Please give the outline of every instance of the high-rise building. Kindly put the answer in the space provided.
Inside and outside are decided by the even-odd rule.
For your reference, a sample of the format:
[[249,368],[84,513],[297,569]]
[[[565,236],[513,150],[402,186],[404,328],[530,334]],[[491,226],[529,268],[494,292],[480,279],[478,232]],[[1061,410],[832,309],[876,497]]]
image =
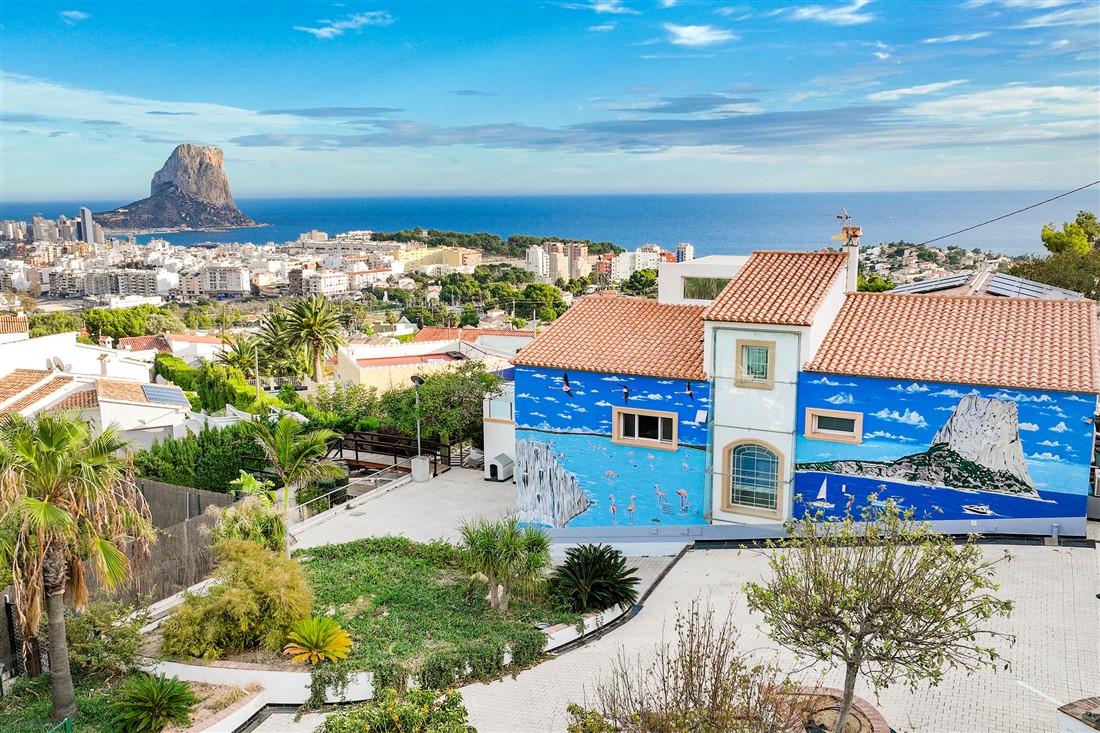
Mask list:
[[96,244],[95,231],[95,227],[91,211],[86,207],[81,207],[80,212],[80,226],[79,228],[82,241],[92,244]]
[[591,273],[591,265],[589,261],[588,250],[587,244],[581,243],[572,243],[568,245],[568,259],[569,279],[571,280],[586,277]]
[[538,280],[545,279],[549,272],[549,259],[546,249],[540,245],[533,245],[527,248],[525,260],[525,268],[533,274]]
[[683,262],[692,261],[694,258],[694,249],[692,244],[685,242],[677,244],[676,251],[676,262]]

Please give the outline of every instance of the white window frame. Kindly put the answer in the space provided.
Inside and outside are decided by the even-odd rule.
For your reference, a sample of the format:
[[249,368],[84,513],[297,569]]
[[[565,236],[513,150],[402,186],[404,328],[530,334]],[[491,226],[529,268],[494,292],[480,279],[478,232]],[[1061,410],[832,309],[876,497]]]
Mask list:
[[[612,443],[655,449],[674,451],[678,449],[678,431],[679,415],[675,412],[648,410],[629,407],[612,407],[612,422],[613,426],[612,437]],[[635,420],[635,436],[623,435],[623,415],[644,416],[658,417],[658,433],[661,434],[660,418],[670,419],[672,428],[671,440],[666,440],[637,437],[637,420]]]

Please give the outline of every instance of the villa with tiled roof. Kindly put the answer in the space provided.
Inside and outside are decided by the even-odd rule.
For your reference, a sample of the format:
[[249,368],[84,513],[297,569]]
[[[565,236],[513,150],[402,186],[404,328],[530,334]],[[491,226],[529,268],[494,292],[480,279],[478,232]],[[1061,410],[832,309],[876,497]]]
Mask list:
[[[750,257],[661,265],[661,301],[616,297],[583,298],[515,357],[514,442],[508,451],[485,445],[495,472],[512,459],[519,511],[527,521],[583,534],[597,528],[606,535],[698,534],[733,537],[739,524],[774,526],[810,510],[832,514],[893,500],[947,531],[1083,535],[1091,477],[1100,371],[1096,303],[1081,299],[856,293],[858,238],[838,252],[756,252]],[[711,302],[700,305],[690,280],[701,277],[725,284]]]

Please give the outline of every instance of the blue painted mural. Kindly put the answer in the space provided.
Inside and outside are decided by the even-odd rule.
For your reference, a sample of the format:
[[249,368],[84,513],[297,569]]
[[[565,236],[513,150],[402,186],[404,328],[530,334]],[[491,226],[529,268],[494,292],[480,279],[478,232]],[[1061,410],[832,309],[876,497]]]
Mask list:
[[[519,367],[515,374],[516,459],[515,474],[519,515],[524,522],[546,526],[591,527],[705,524],[704,480],[706,461],[707,421],[711,402],[709,383],[649,377]],[[667,412],[676,416],[677,450],[612,442],[614,408]]]
[[[842,512],[852,497],[855,507],[865,506],[873,493],[879,503],[891,498],[904,507],[914,507],[918,518],[934,520],[969,520],[1006,518],[1085,517],[1093,443],[1095,396],[950,384],[802,373],[799,384],[795,492],[811,505],[830,514]],[[855,444],[806,437],[807,408],[862,413],[862,442]]]

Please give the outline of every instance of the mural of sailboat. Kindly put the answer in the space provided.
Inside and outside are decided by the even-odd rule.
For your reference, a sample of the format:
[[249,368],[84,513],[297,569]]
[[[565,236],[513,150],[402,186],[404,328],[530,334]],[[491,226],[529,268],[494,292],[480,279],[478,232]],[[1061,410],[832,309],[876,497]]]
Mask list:
[[822,509],[830,509],[834,508],[834,504],[827,501],[827,477],[823,482],[818,492],[815,500],[809,503],[810,506],[816,507]]

